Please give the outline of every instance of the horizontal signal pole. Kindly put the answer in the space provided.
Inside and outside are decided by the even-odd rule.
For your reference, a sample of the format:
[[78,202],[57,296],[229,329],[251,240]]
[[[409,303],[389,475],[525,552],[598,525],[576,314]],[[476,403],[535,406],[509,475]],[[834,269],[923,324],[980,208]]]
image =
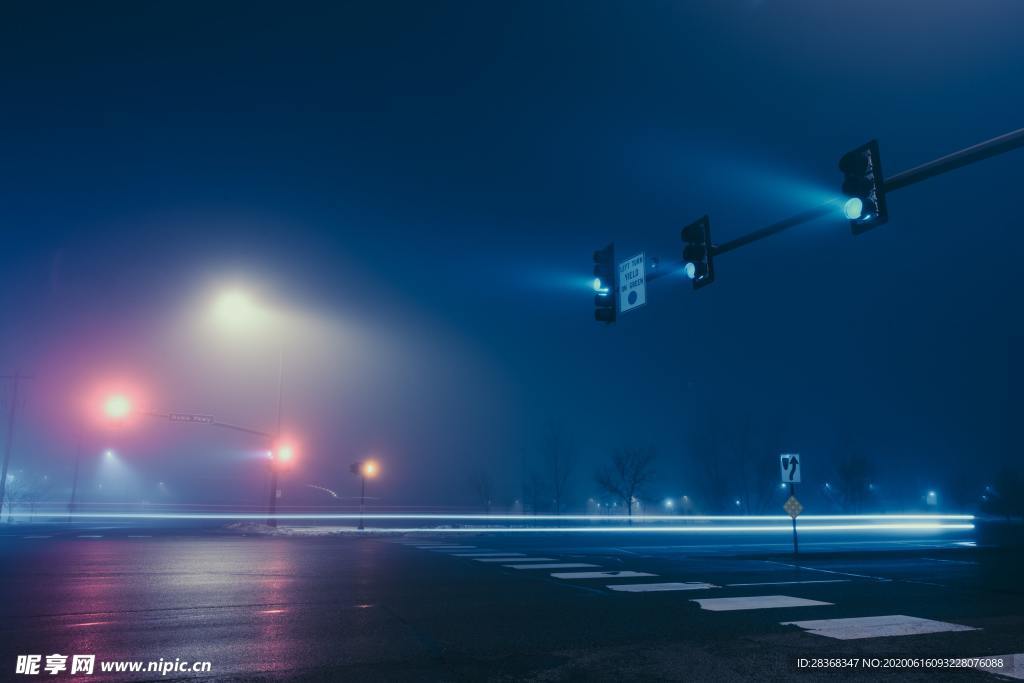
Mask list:
[[935,160],[902,172],[884,180],[884,188],[886,192],[894,191],[981,160],[1024,146],[1024,127],[1003,135],[950,154]]
[[[894,175],[884,181],[884,191],[888,193],[917,183],[956,169],[1024,146],[1024,127],[1006,134],[958,151]],[[714,247],[713,254],[719,255],[782,232],[790,228],[815,220],[835,211],[839,200],[834,200]]]
[[729,252],[746,245],[779,233],[791,228],[817,219],[835,211],[837,202],[832,201],[818,207],[806,211],[724,243],[713,247],[713,254],[717,255]]
[[[274,435],[258,430],[256,430],[241,426],[214,420],[204,423],[213,426],[259,436],[268,439],[273,439]],[[169,413],[161,413],[149,411],[139,411],[144,415],[155,418],[166,419],[170,419]]]

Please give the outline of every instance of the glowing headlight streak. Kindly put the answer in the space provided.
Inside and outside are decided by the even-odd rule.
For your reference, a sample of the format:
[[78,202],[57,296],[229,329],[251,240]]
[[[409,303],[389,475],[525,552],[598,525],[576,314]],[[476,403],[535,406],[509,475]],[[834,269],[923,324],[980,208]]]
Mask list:
[[[677,524],[668,526],[613,526],[575,527],[547,526],[498,528],[490,526],[477,528],[471,527],[441,528],[406,527],[387,527],[367,528],[366,531],[413,533],[417,532],[436,533],[674,533],[791,533],[791,527],[786,524],[774,525],[708,526],[681,526]],[[974,530],[974,523],[951,523],[932,521],[925,522],[870,523],[850,524],[805,524],[800,527],[801,532],[836,532],[840,531],[863,532],[906,531],[953,531]],[[265,520],[267,515],[254,514],[208,513],[72,513],[72,517],[166,520]],[[279,521],[358,519],[358,515],[343,515],[286,513],[273,516]],[[393,516],[389,519],[404,518],[409,516]]]
[[[386,513],[369,513],[362,515],[355,513],[281,513],[277,516],[282,519],[357,519],[402,520],[505,521],[580,521],[613,522],[619,520],[626,522],[629,518],[624,515],[610,517],[606,515],[498,514]],[[800,520],[831,521],[973,521],[976,516],[969,514],[860,514],[838,515],[801,515]],[[684,518],[689,521],[783,521],[789,523],[792,519],[787,515],[688,515]],[[246,513],[169,512],[162,514],[188,516],[196,514],[222,515],[224,519],[266,518],[262,513]],[[646,522],[669,521],[679,524],[679,515],[633,515],[633,521]],[[131,515],[135,513],[98,512],[92,513],[83,512],[75,514],[108,516]]]
[[[537,526],[500,528],[486,527],[465,529],[473,531],[560,530],[597,531],[642,529],[647,530],[712,530],[726,532],[748,530],[767,531],[790,530],[790,517],[783,515],[696,515],[685,517],[689,521],[713,522],[728,521],[741,521],[747,523],[735,525],[731,524],[679,525],[679,515],[650,515],[633,518],[642,525],[625,526],[627,518],[618,519],[601,515],[484,515],[402,514],[374,513],[363,515],[351,513],[282,513],[274,515],[275,519],[296,521],[311,520],[339,521],[365,519],[384,521],[521,521],[525,522],[550,521],[600,521],[605,525],[576,527],[556,526]],[[803,515],[801,530],[946,529],[974,529],[974,515],[881,515]],[[221,512],[173,512],[151,513],[116,512],[75,512],[74,517],[114,519],[178,519],[235,520],[266,519],[266,514]],[[666,526],[652,526],[648,523],[659,520],[674,522]],[[781,522],[777,525],[766,524],[751,525],[750,521]],[[422,528],[418,530],[448,530]],[[827,524],[826,521],[843,522]]]

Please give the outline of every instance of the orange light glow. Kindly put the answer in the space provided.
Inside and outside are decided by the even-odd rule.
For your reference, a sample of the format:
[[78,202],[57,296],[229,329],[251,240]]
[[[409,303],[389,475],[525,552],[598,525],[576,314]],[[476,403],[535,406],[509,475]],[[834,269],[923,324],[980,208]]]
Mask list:
[[363,472],[364,476],[369,477],[373,477],[377,475],[379,471],[379,467],[376,462],[371,460],[366,462],[363,467]]

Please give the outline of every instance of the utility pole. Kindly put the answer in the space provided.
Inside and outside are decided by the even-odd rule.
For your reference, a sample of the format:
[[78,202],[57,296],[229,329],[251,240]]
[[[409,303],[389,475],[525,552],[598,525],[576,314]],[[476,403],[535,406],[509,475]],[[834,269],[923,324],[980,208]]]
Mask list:
[[[276,513],[279,471],[279,465],[275,457],[271,462],[270,501],[269,499],[267,525],[271,527],[277,527]],[[284,365],[283,349],[279,354],[279,366],[277,412],[277,421],[274,439],[281,440],[283,409]],[[272,452],[276,445],[272,443],[271,446]]]
[[79,434],[76,449],[76,454],[73,478],[71,493],[68,508],[68,524],[73,523],[73,517],[75,510],[77,492],[82,454],[83,447],[81,434]]
[[365,471],[361,471],[361,485],[360,508],[360,516],[358,528],[360,531],[364,530],[364,516],[365,494],[365,484],[366,480]]
[[[5,379],[11,380],[12,387],[8,417],[3,464],[0,470],[0,515],[2,513],[6,492],[7,475],[13,442],[13,437],[20,382],[22,380],[32,379],[32,376],[16,373],[12,375],[0,376]],[[7,518],[10,522],[10,513]]]
[[[793,514],[792,519],[793,543],[793,552],[794,556],[798,555],[798,547],[797,524],[797,516]],[[791,498],[795,498],[795,484],[791,481],[789,484],[789,492]]]

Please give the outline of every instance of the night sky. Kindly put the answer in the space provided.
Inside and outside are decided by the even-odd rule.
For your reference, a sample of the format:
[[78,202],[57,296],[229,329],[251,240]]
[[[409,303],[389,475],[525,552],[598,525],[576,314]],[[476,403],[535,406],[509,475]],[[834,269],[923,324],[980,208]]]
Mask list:
[[[908,508],[928,488],[977,490],[1002,462],[1019,460],[1006,379],[1021,333],[1021,150],[891,194],[889,224],[855,238],[838,214],[719,258],[715,284],[695,293],[677,272],[649,286],[647,306],[606,327],[592,320],[591,252],[613,240],[622,259],[639,252],[678,262],[681,227],[707,213],[719,243],[837,196],[841,178],[835,163],[844,152],[877,137],[888,175],[1024,125],[1024,4],[1013,2],[727,2],[21,3],[0,9],[0,308],[0,372],[30,372],[10,467],[55,478],[52,499],[64,499],[78,433],[89,454],[115,447],[124,463],[123,500],[157,499],[153,482],[166,481],[168,502],[261,501],[257,443],[236,434],[142,419],[114,431],[91,422],[83,406],[105,386],[132,386],[150,409],[206,412],[232,422],[273,430],[279,350],[285,357],[285,427],[301,443],[302,461],[288,477],[293,502],[307,482],[355,495],[349,463],[372,452],[385,472],[373,485],[382,505],[475,506],[470,479],[486,471],[502,506],[521,496],[522,472],[537,468],[543,434],[554,424],[575,443],[574,505],[597,493],[592,473],[614,447],[655,447],[658,475],[647,496],[701,495],[707,462],[752,458],[773,472],[779,451],[801,452],[810,488],[828,480],[840,459],[855,453],[871,459],[887,509]],[[274,312],[266,328],[218,335],[205,315],[213,296],[225,287],[241,287]]]

